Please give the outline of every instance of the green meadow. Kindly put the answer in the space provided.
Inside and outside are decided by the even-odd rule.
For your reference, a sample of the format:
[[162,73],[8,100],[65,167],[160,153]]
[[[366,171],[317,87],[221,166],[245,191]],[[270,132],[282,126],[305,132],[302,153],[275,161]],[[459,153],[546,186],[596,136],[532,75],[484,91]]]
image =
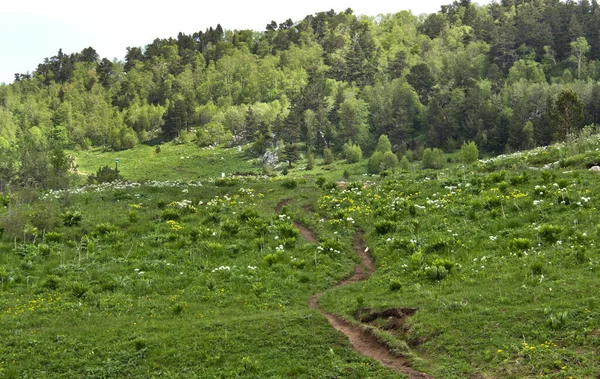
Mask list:
[[[320,308],[370,330],[397,355],[410,359],[413,368],[437,378],[492,377],[594,378],[600,373],[598,346],[600,323],[598,221],[600,177],[587,168],[600,160],[596,139],[478,161],[471,165],[459,164],[455,156],[448,156],[442,169],[423,169],[420,162],[412,162],[409,168],[368,176],[366,159],[350,165],[339,159],[327,166],[319,158],[314,169],[306,171],[304,161],[298,161],[286,176],[278,169],[267,172],[238,149],[200,149],[192,145],[141,146],[117,153],[97,151],[76,153],[80,173],[92,173],[119,158],[119,170],[126,181],[83,186],[70,190],[43,192],[25,189],[2,195],[0,275],[0,377],[173,377],[388,378],[403,377],[353,350],[346,337],[333,329],[322,315],[306,303],[314,293],[321,293]],[[359,260],[351,244],[357,229],[364,231],[365,243],[376,262],[376,273],[367,280],[340,287],[334,285],[351,274]],[[367,322],[359,316],[367,311],[416,307],[416,312],[397,326],[382,318]],[[294,221],[317,234],[316,242],[304,240]],[[279,213],[274,208],[289,199]]]

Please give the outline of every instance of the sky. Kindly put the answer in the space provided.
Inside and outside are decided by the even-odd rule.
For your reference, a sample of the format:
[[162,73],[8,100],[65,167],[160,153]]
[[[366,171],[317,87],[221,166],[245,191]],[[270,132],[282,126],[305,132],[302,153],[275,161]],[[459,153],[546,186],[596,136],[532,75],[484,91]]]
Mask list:
[[[12,0],[3,0],[0,12],[0,83],[12,83],[15,73],[33,72],[46,57],[55,56],[60,48],[67,55],[92,46],[102,58],[123,60],[127,47],[145,46],[156,38],[176,37],[179,32],[190,34],[220,23],[224,29],[249,29],[263,31],[266,25],[273,20],[280,23],[290,18],[294,21],[299,21],[307,15],[332,9],[339,13],[350,7],[355,14],[372,16],[409,10],[415,15],[437,12],[441,5],[452,3],[452,0],[305,0],[296,1],[266,0],[243,1],[235,0],[225,1],[221,0],[209,1],[171,0],[158,3],[138,0],[109,0],[86,2],[79,0],[30,0],[23,2]],[[488,4],[490,0],[473,1],[480,4]]]

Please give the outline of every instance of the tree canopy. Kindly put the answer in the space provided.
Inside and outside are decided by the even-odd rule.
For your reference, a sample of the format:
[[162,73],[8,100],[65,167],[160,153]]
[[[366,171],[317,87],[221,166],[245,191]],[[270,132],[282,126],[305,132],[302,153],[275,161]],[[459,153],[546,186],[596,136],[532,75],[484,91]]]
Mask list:
[[[59,49],[56,55],[43,60],[33,73],[16,73],[14,83],[0,86],[0,155],[3,163],[0,167],[0,181],[23,176],[38,183],[45,174],[63,166],[51,141],[54,129],[64,131],[65,139],[60,148],[102,146],[112,149],[124,149],[153,140],[169,140],[190,132],[199,137],[199,145],[256,143],[258,153],[281,139],[287,144],[302,143],[319,154],[327,147],[339,153],[350,139],[369,155],[375,150],[380,135],[387,134],[393,152],[429,147],[452,151],[473,140],[482,152],[495,153],[547,144],[599,119],[600,39],[600,9],[596,1],[506,0],[479,7],[469,1],[456,1],[423,18],[406,11],[376,17],[356,16],[352,11],[316,13],[298,21],[269,22],[263,32],[227,29],[220,25],[188,35],[180,32],[176,37],[151,41],[144,47],[128,47],[124,61],[102,59],[92,47],[71,54]],[[219,138],[207,138],[216,131]]]

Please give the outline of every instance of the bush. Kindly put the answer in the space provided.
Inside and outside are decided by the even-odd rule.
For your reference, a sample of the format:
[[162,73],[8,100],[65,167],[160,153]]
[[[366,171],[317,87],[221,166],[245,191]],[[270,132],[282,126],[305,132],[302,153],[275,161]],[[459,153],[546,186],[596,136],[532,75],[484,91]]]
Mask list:
[[82,219],[82,215],[81,212],[77,211],[66,211],[60,215],[64,226],[70,227],[79,225]]
[[88,184],[97,184],[111,182],[119,180],[123,180],[123,177],[119,173],[118,169],[113,169],[108,166],[104,166],[97,170],[96,174],[90,174],[88,177]]
[[383,154],[387,152],[391,152],[391,147],[392,147],[388,137],[385,135],[381,135],[379,138],[378,143],[376,149],[376,151],[381,153]]
[[409,160],[407,159],[406,155],[403,155],[402,158],[399,163],[399,166],[402,171],[410,171],[411,168]]
[[398,160],[395,154],[394,154],[390,151],[388,151],[383,154],[383,157],[381,165],[381,170],[384,171],[388,170],[392,171],[396,171],[395,170],[398,165]]
[[307,159],[306,170],[313,170],[315,165],[315,158],[313,153],[309,153],[311,154],[308,154]]
[[431,149],[428,148],[423,151],[422,164],[422,169],[439,169],[443,168],[445,161],[445,157],[443,151],[437,148]]
[[45,234],[45,238],[47,242],[52,242],[56,243],[61,242],[63,238],[63,234],[56,232],[49,232]]
[[544,224],[539,227],[538,232],[541,239],[546,242],[553,243],[557,241],[559,239],[562,229],[561,227],[549,224]]
[[223,127],[223,125],[217,122],[212,121],[200,128],[196,132],[196,141],[197,145],[201,147],[205,146],[214,145],[222,145],[231,142],[232,138],[232,134],[227,130]]
[[448,273],[448,270],[443,266],[430,266],[432,267],[427,267],[425,270],[425,274],[432,280],[440,281],[441,280],[447,277]]
[[479,157],[479,151],[475,142],[464,142],[461,147],[460,152],[460,159],[463,164],[471,164],[477,161]]
[[290,190],[296,188],[298,185],[298,181],[294,179],[286,179],[284,180],[283,180],[281,185],[285,188]]
[[323,187],[327,180],[326,178],[322,176],[318,176],[315,180],[315,185],[318,187]]
[[162,211],[160,215],[160,218],[165,221],[171,220],[175,221],[179,219],[180,218],[180,214],[179,210],[171,208],[167,208]]
[[348,141],[343,147],[343,151],[344,157],[347,161],[349,163],[355,163],[359,162],[362,158],[363,154],[362,155],[362,150],[359,145],[354,144],[352,141]]
[[334,160],[334,157],[332,152],[330,148],[325,148],[323,152],[323,156],[324,162],[326,165],[332,164]]
[[377,233],[382,235],[395,231],[397,225],[393,222],[388,220],[382,220],[374,223],[374,226]]
[[368,162],[368,172],[371,174],[377,174],[381,172],[382,171],[383,153],[376,151],[371,157]]
[[400,290],[402,287],[402,282],[397,279],[392,279],[389,285],[390,291],[394,292]]
[[512,251],[513,250],[521,251],[529,249],[532,245],[531,241],[527,238],[513,238],[509,243],[509,247]]

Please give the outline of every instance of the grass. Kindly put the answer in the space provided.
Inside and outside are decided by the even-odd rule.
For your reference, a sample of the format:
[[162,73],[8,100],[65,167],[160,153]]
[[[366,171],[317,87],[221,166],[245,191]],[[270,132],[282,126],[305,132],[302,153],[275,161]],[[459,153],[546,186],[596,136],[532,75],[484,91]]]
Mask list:
[[[409,307],[419,308],[401,329],[376,331],[389,345],[413,358],[415,368],[443,378],[482,377],[596,377],[600,369],[598,358],[600,261],[596,241],[600,232],[595,216],[600,205],[598,177],[586,169],[597,147],[594,143],[584,152],[561,146],[482,161],[467,168],[451,163],[443,170],[414,170],[384,176],[366,176],[366,162],[349,165],[338,161],[306,172],[301,161],[285,176],[232,177],[232,172],[258,170],[239,150],[202,150],[190,145],[162,145],[160,154],[148,145],[118,153],[121,174],[130,181],[161,180],[139,185],[114,184],[43,194],[28,190],[11,193],[7,207],[1,210],[0,301],[0,377],[141,377],[158,376],[195,377],[398,377],[388,370],[353,351],[345,337],[334,331],[318,312],[307,307],[308,299],[351,273],[357,258],[351,247],[356,226],[363,228],[378,271],[369,281],[327,290],[320,300],[321,308],[357,323],[356,312],[365,307],[377,309]],[[81,171],[90,172],[114,159],[113,154],[93,151],[77,155]],[[317,245],[302,241],[291,221],[300,221],[320,236]],[[538,169],[558,158],[574,166]],[[282,199],[293,199],[278,216],[273,210]],[[344,186],[336,185],[345,172],[351,174]]]

